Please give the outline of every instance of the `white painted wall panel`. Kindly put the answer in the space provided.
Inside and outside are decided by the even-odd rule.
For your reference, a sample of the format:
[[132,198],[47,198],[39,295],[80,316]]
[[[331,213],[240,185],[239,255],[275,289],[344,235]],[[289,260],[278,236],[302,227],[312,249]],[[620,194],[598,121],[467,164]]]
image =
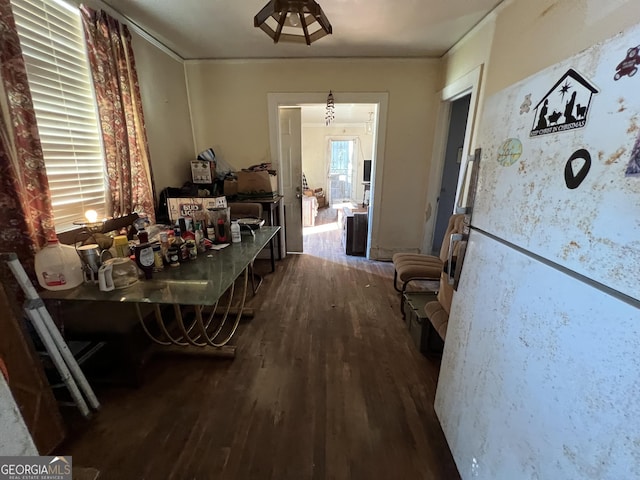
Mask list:
[[[597,45],[579,55],[545,70],[487,99],[481,122],[478,146],[483,149],[480,177],[473,220],[474,225],[635,298],[640,298],[640,177],[624,175],[633,156],[640,163],[640,75],[631,71],[614,81],[618,67],[633,49],[639,50],[633,61],[640,68],[640,25],[602,44]],[[565,180],[565,168],[571,156],[581,149],[589,153],[591,166],[583,182],[571,190]],[[559,131],[541,135],[537,128],[543,107],[546,111],[544,126]],[[584,127],[568,130],[565,115],[568,109],[576,122],[586,122]],[[519,145],[520,155],[509,155],[506,145]],[[571,175],[576,176],[582,160],[575,160]]]
[[2,374],[0,374],[0,456],[15,456],[38,455],[37,450],[28,431],[18,407],[15,402],[7,384]]
[[533,479],[594,480],[640,478],[640,317],[637,309],[473,230],[467,252],[460,287],[454,298],[439,380],[435,407],[463,479]]

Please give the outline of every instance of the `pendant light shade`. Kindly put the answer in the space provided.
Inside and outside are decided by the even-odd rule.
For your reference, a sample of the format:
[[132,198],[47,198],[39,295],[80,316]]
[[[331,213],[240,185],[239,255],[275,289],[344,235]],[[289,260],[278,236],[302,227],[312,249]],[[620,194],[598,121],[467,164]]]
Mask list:
[[328,126],[332,123],[335,117],[335,104],[333,95],[331,90],[328,95],[327,100],[325,119],[325,125]]
[[275,44],[281,41],[310,44],[328,34],[332,34],[332,27],[330,23],[319,4],[312,0],[270,0],[254,18],[254,26],[260,28],[272,38]]

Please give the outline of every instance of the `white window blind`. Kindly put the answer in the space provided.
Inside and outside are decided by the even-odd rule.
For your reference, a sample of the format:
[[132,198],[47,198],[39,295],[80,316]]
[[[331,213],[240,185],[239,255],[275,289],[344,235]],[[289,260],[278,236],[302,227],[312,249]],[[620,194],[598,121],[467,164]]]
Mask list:
[[74,227],[73,222],[83,220],[85,211],[90,209],[97,210],[99,219],[105,217],[105,164],[99,129],[95,99],[82,28],[80,14],[77,8],[55,0],[10,0],[26,65],[28,78],[34,105],[51,194],[56,231],[61,232]]

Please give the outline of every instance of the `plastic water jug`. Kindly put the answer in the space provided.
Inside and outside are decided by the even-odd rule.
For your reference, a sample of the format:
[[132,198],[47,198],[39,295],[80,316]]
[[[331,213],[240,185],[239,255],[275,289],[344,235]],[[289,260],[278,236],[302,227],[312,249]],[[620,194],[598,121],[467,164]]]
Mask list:
[[235,220],[234,219],[231,223],[230,230],[231,231],[232,243],[236,243],[241,242],[241,234],[240,227],[239,223]]
[[35,268],[38,281],[43,288],[50,290],[63,290],[73,288],[83,283],[83,272],[80,258],[74,247],[66,245],[60,244],[57,239],[51,239],[46,246],[35,255]]

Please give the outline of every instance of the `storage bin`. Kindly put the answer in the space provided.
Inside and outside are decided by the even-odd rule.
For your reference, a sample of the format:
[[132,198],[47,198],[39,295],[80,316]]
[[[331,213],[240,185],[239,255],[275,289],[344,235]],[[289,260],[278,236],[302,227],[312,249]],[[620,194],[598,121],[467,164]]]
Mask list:
[[420,352],[426,355],[437,353],[441,353],[443,348],[443,342],[431,324],[425,313],[424,308],[427,303],[435,301],[437,297],[435,292],[418,292],[414,293],[404,293],[405,311],[405,322],[413,342]]

